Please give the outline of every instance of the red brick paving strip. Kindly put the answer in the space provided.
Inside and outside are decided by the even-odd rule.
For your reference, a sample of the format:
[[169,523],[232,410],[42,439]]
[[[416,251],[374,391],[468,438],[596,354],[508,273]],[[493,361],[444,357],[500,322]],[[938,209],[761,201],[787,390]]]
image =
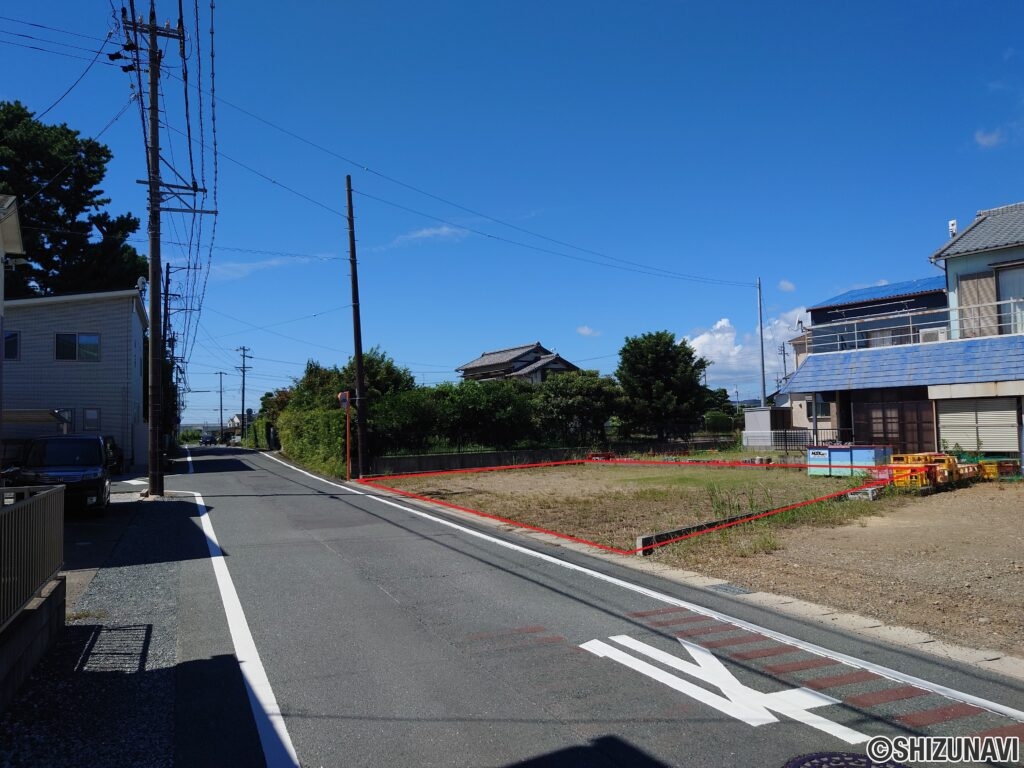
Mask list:
[[651,616],[661,615],[680,612],[689,612],[689,609],[681,606],[672,606],[663,608],[634,612],[628,613],[627,615],[632,618],[643,618]]
[[742,636],[733,638],[725,638],[714,640],[709,640],[700,644],[704,647],[710,649],[760,642],[769,640],[769,638],[760,635],[752,634]]
[[819,658],[776,665],[766,666],[765,671],[774,674],[781,674],[834,665],[841,663],[831,659],[818,657]]
[[894,688],[890,688],[854,696],[844,699],[846,703],[861,707],[869,707],[891,702],[927,695],[929,692],[913,686],[901,686]]
[[709,621],[717,621],[709,617],[698,615],[690,615],[692,616],[679,617],[663,620],[646,622],[652,627],[666,627],[681,624],[685,624]]
[[770,648],[740,652],[729,654],[732,658],[740,660],[750,660],[797,652],[802,650],[793,646],[783,645],[779,645]]
[[915,727],[928,726],[985,713],[983,709],[963,703],[958,703],[950,706],[899,716],[895,719],[909,726]]
[[1005,737],[1016,736],[1024,741],[1024,722],[1012,725],[986,731],[981,733],[975,734],[978,737]]
[[710,634],[716,634],[736,630],[735,625],[720,623],[708,626],[703,626],[679,631],[674,633],[676,637],[691,637]]
[[880,676],[866,670],[858,670],[842,675],[832,676],[819,678],[803,681],[803,686],[816,690],[824,690],[837,687],[880,679]]

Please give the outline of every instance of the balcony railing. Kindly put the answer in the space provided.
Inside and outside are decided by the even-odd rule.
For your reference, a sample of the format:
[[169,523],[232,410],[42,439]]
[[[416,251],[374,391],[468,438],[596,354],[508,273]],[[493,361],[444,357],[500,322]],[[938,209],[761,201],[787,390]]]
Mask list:
[[935,342],[1009,334],[1024,334],[1024,297],[1002,301],[968,306],[899,312],[847,318],[829,323],[815,325],[806,333],[807,353],[818,353]]
[[2,502],[0,506],[0,632],[62,567],[63,557],[64,486],[0,487]]

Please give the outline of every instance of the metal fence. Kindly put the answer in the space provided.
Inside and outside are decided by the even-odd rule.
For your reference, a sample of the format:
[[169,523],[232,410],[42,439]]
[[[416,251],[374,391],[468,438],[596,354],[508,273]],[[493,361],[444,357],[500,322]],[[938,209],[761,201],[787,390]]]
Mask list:
[[57,574],[63,564],[64,518],[64,486],[1,487],[2,503],[0,507],[0,633],[14,619],[25,605]]
[[761,448],[787,452],[804,450],[808,445],[828,445],[852,441],[852,431],[847,429],[821,428],[816,430],[800,428],[796,429],[761,431],[748,430],[743,432],[743,447],[747,449],[757,449]]

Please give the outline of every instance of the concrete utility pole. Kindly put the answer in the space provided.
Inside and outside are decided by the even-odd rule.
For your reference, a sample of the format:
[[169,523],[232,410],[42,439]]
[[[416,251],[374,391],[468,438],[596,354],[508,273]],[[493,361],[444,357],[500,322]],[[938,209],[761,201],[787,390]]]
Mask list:
[[161,256],[160,241],[162,212],[180,212],[198,214],[217,212],[192,208],[163,207],[165,192],[174,196],[193,195],[206,191],[193,182],[190,186],[164,183],[161,177],[159,97],[162,54],[159,45],[159,38],[175,40],[182,46],[184,39],[184,31],[181,18],[176,29],[157,26],[155,5],[151,0],[148,24],[129,16],[126,8],[122,8],[122,25],[126,38],[123,49],[131,54],[133,63],[123,70],[142,72],[141,48],[146,47],[148,76],[147,179],[141,183],[148,185],[149,287],[149,313],[148,398],[149,437],[148,442],[149,496],[163,496],[164,486],[161,459],[161,430],[164,407],[163,370],[165,356],[163,316],[161,304]]
[[765,364],[764,349],[764,332],[763,323],[762,300],[761,280],[758,276],[756,285],[758,300],[757,304],[758,308],[758,322],[760,342],[761,378],[761,395],[760,404],[762,408],[766,406],[767,399],[766,392]]
[[220,384],[219,385],[219,424],[218,441],[223,440],[224,425],[223,418],[223,380],[224,372],[217,372],[216,375],[218,375]]
[[356,242],[354,226],[354,213],[352,195],[351,175],[346,177],[346,186],[350,259],[350,268],[353,320],[354,350],[356,373],[356,385],[355,400],[357,420],[357,478],[362,478],[366,470],[366,466],[367,424],[368,403],[366,397],[363,362],[356,251]]
[[242,366],[236,369],[241,370],[242,376],[241,401],[241,420],[242,436],[243,442],[245,437],[247,428],[247,418],[245,404],[246,372],[251,369],[246,364],[247,357],[252,357],[248,354],[251,350],[243,345],[235,351],[240,351],[242,358]]

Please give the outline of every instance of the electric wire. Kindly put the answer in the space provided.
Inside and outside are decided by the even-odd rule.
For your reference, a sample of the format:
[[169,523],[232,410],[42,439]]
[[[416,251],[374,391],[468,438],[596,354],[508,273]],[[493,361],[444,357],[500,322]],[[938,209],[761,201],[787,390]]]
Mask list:
[[113,34],[113,30],[108,32],[103,44],[97,51],[95,55],[81,74],[61,96],[48,107],[40,113],[34,116],[36,120],[40,120],[54,108],[79,85],[96,63]]
[[[63,175],[66,170],[76,163],[77,158],[73,158],[52,177],[41,186],[21,204],[29,203],[42,193],[47,188]],[[126,112],[134,100],[130,98],[107,124],[93,137],[97,139],[101,136]],[[81,233],[67,232],[70,234],[79,234]]]
[[7,21],[37,28],[90,40],[103,42],[103,38],[101,38],[77,32],[58,28],[28,21],[0,15],[0,20]]

